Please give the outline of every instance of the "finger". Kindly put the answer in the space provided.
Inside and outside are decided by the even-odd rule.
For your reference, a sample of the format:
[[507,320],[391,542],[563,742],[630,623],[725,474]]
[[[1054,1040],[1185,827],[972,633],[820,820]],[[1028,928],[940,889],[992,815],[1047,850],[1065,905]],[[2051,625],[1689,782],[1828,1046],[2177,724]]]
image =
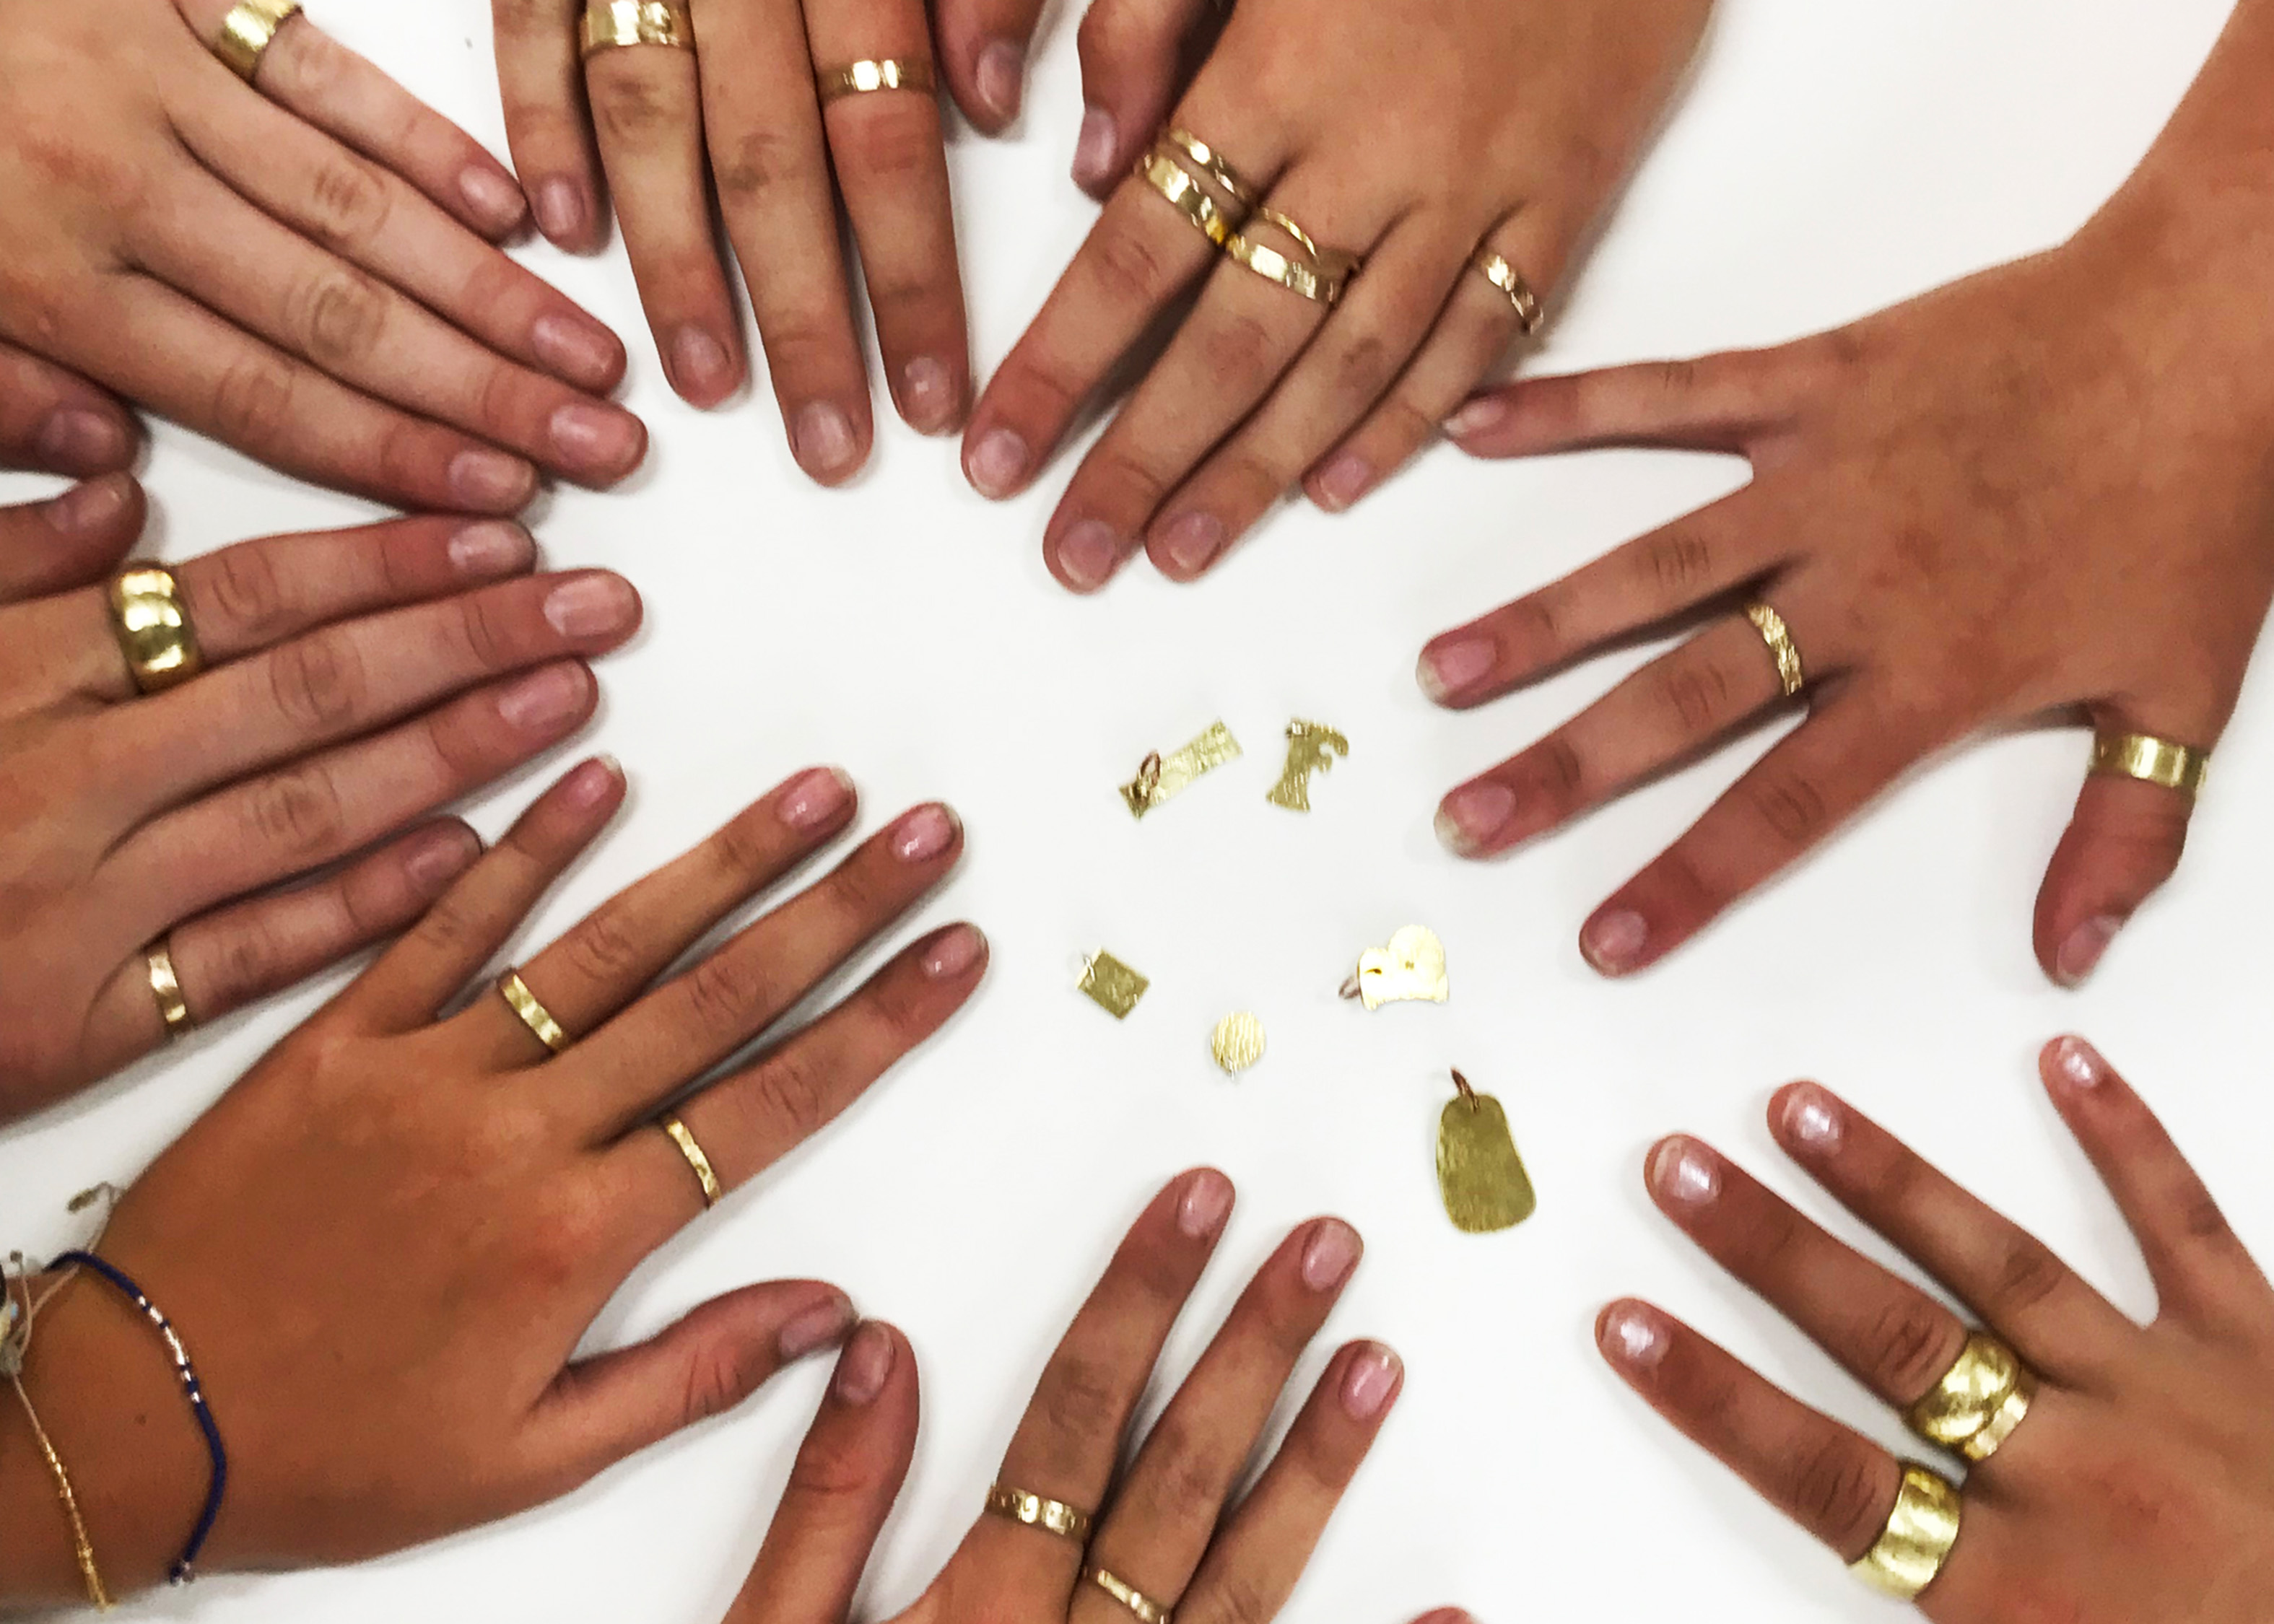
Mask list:
[[822,1406],[802,1446],[756,1561],[723,1624],[840,1624],[848,1617],[863,1570],[912,1462],[920,1417],[915,1357],[904,1335],[890,1326],[872,1321],[860,1327],[842,1351]]
[[[2078,987],[2092,975],[2115,937],[2134,914],[2174,873],[2183,852],[2195,805],[2193,794],[2142,780],[2096,774],[2087,776],[2072,818],[2052,856],[2037,901],[2033,937],[2037,959],[2050,978],[2065,987]],[[2207,728],[2193,736],[2208,737],[2216,730]]]
[[366,1031],[399,1032],[427,1024],[506,942],[548,887],[585,848],[621,803],[625,791],[621,771],[612,760],[599,757],[577,764],[540,795],[497,843],[340,997],[335,1006],[347,1020]]
[[695,52],[671,47],[632,46],[598,50],[585,63],[587,93],[606,173],[647,319],[674,391],[697,406],[715,406],[739,387],[746,372],[739,323],[727,290],[712,224]]
[[1720,353],[1695,360],[1644,363],[1556,377],[1524,380],[1476,395],[1443,424],[1445,432],[1470,455],[1496,458],[1540,455],[1613,446],[1712,450],[1743,455],[1751,439],[1780,423],[1788,409],[1786,372],[1804,357],[1788,350]]
[[1092,0],[1078,31],[1085,109],[1073,166],[1073,179],[1081,189],[1100,199],[1124,176],[1167,118],[1188,44],[1206,11],[1205,0]]
[[1296,1586],[1329,1522],[1398,1396],[1404,1377],[1404,1365],[1393,1350],[1377,1342],[1357,1342],[1339,1350],[1257,1483],[1218,1536],[1176,1613],[1192,1624],[1264,1624],[1282,1609]]
[[105,390],[48,361],[6,344],[0,344],[0,464],[86,478],[124,470],[132,464],[141,443],[139,426],[128,410]]
[[1810,1083],[1782,1090],[1770,1107],[1770,1124],[1782,1148],[1842,1204],[1939,1280],[2038,1371],[2069,1387],[2085,1386],[2138,1343],[2139,1329],[2036,1239],[1973,1197],[1828,1090]]
[[90,479],[49,500],[0,509],[0,604],[49,596],[102,579],[117,567],[139,539],[147,512],[142,489],[130,474],[116,473]]
[[2274,1327],[2274,1304],[2265,1276],[2232,1228],[2214,1197],[2149,1107],[2090,1044],[2074,1036],[2054,1040],[2040,1055],[2040,1071],[2050,1094],[2099,1173],[2142,1248],[2163,1310],[2194,1325],[2263,1339]]
[[606,219],[600,195],[600,163],[585,109],[584,77],[578,54],[576,0],[492,0],[493,41],[509,148],[538,229],[555,245],[568,252],[592,252],[606,241]]
[[937,10],[936,23],[943,77],[964,115],[984,134],[1000,134],[1017,117],[1022,107],[1028,54],[1042,8],[1041,0],[945,0]]

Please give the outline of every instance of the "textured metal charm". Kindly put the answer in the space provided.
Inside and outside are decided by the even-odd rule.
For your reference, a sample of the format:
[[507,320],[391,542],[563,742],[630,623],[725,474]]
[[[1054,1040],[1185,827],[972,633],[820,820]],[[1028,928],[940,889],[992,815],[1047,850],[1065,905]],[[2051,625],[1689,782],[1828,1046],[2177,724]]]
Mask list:
[[1389,1002],[1422,1001],[1443,1004],[1449,998],[1445,952],[1441,940],[1426,927],[1410,926],[1398,930],[1387,945],[1365,951],[1356,970],[1340,989],[1343,998],[1361,1000],[1371,1011]]
[[1212,1036],[1212,1050],[1216,1064],[1229,1075],[1236,1077],[1261,1060],[1267,1044],[1261,1020],[1252,1013],[1244,1011],[1227,1016],[1216,1025]]
[[1286,730],[1288,753],[1281,778],[1267,796],[1269,801],[1291,810],[1307,813],[1310,809],[1309,780],[1313,773],[1331,771],[1336,757],[1348,757],[1350,748],[1346,738],[1337,730],[1320,724],[1298,719],[1291,721]]
[[1102,949],[1086,959],[1078,988],[1118,1019],[1127,1018],[1149,987],[1148,979]]
[[1451,1073],[1460,1094],[1442,1110],[1437,1151],[1437,1169],[1443,1205],[1456,1227],[1467,1233],[1495,1233],[1518,1225],[1536,1212],[1537,1197],[1514,1143],[1503,1107],[1495,1096],[1477,1093],[1457,1070]]
[[1178,794],[1207,772],[1241,756],[1242,748],[1221,720],[1198,737],[1169,756],[1148,755],[1133,782],[1122,786],[1120,792],[1133,816],[1141,819],[1146,814]]

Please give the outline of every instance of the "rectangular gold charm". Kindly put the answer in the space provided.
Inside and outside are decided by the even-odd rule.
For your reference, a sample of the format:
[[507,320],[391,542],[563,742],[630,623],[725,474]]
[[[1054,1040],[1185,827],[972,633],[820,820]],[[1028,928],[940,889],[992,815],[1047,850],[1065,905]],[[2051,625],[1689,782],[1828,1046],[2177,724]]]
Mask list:
[[1502,1104],[1493,1095],[1465,1092],[1443,1108],[1437,1154],[1437,1167],[1443,1204],[1456,1227],[1469,1233],[1490,1233],[1516,1227],[1535,1213],[1536,1194],[1513,1141]]
[[1149,987],[1148,979],[1102,949],[1086,960],[1078,989],[1118,1019],[1126,1019]]
[[1147,813],[1175,796],[1204,774],[1241,756],[1242,748],[1221,720],[1171,755],[1148,756],[1134,779],[1119,790],[1133,816],[1141,819]]

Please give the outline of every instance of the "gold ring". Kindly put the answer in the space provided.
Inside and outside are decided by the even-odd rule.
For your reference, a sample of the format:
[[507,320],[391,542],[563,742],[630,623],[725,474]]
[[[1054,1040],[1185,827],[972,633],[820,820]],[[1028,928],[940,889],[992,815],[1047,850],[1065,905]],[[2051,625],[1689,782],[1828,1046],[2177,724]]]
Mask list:
[[676,1115],[667,1114],[658,1119],[657,1125],[676,1146],[697,1179],[706,1209],[715,1207],[723,1195],[723,1188],[707,1155],[691,1132]]
[[602,50],[636,46],[659,46],[693,51],[697,49],[693,19],[686,6],[673,0],[594,0],[584,12],[581,32],[583,56],[587,58]]
[[1773,656],[1784,695],[1788,699],[1798,695],[1806,685],[1802,658],[1782,617],[1766,603],[1756,601],[1746,605],[1745,615],[1760,635]]
[[2147,733],[2102,733],[2096,735],[2090,770],[2093,776],[2131,778],[2177,791],[2191,801],[2198,797],[2207,775],[2210,752],[2175,743]]
[[179,1041],[195,1030],[197,1024],[189,1009],[170,957],[169,943],[162,938],[146,950],[146,965],[147,980],[169,1041]]
[[990,1487],[984,1504],[988,1512],[1013,1522],[1038,1528],[1078,1545],[1086,1545],[1093,1525],[1092,1515],[1064,1502],[998,1484]]
[[565,1053],[573,1041],[544,1004],[532,994],[516,970],[508,969],[501,975],[495,985],[503,1000],[525,1026],[554,1054]]
[[1306,298],[1330,308],[1339,301],[1347,281],[1359,267],[1357,257],[1335,250],[1322,250],[1298,223],[1279,210],[1258,209],[1256,215],[1287,232],[1302,247],[1305,257],[1290,256],[1236,232],[1221,245],[1227,256],[1254,273]]
[[199,674],[205,663],[174,573],[162,566],[150,565],[126,569],[112,580],[110,604],[116,637],[138,688],[146,695],[162,691]]
[[1145,1624],[1171,1624],[1172,1610],[1151,1599],[1114,1575],[1100,1568],[1091,1567],[1084,1569],[1084,1578],[1103,1590]]
[[1487,247],[1480,247],[1470,264],[1510,300],[1522,331],[1527,337],[1536,333],[1545,318],[1541,302],[1527,280],[1507,259]]
[[1260,204],[1261,195],[1224,157],[1221,152],[1183,129],[1171,128],[1161,139],[1178,148],[1244,208],[1252,209]]
[[1960,1356],[1934,1387],[1911,1408],[1906,1418],[1910,1430],[1927,1441],[1956,1452],[1976,1465],[1990,1459],[2025,1417],[2037,1388],[2037,1378],[2011,1349],[1984,1332],[1970,1332]]
[[933,65],[929,59],[861,60],[841,68],[822,71],[816,75],[817,88],[823,106],[851,95],[892,90],[906,90],[928,94],[936,94],[936,79]]
[[1934,1580],[1946,1561],[1960,1533],[1963,1508],[1959,1489],[1938,1473],[1916,1462],[1902,1462],[1902,1483],[1887,1522],[1869,1553],[1851,1566],[1850,1572],[1872,1588],[1900,1601],[1911,1601]]
[[1135,167],[1135,174],[1179,212],[1214,244],[1222,249],[1232,235],[1232,225],[1197,177],[1166,153],[1155,149],[1141,156]]
[[219,34],[211,45],[213,54],[248,85],[253,82],[263,57],[281,27],[301,10],[300,0],[239,0],[225,16]]

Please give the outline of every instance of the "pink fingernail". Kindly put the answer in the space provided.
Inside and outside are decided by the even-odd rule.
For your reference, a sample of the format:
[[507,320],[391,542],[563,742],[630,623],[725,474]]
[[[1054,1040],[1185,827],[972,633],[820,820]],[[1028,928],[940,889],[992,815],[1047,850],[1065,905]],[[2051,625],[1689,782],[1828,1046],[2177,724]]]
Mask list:
[[585,233],[590,211],[583,185],[565,177],[553,177],[538,184],[531,200],[540,231],[561,246],[573,246]]
[[472,165],[461,171],[458,181],[460,193],[478,219],[494,235],[502,235],[519,224],[528,207],[521,190],[510,181],[485,166]]
[[937,433],[949,426],[955,413],[956,403],[953,373],[946,365],[935,357],[924,357],[911,360],[902,370],[900,397],[905,418],[922,433]]
[[1371,1421],[1385,1410],[1402,1382],[1403,1363],[1393,1350],[1378,1343],[1368,1343],[1351,1358],[1341,1386],[1340,1400],[1347,1416],[1354,1421]]
[[1670,1339],[1655,1314],[1638,1304],[1623,1304],[1614,1308],[1603,1318],[1598,1341],[1604,1354],[1614,1362],[1639,1370],[1648,1370],[1661,1363],[1670,1345]]
[[859,1319],[849,1300],[838,1297],[805,1310],[786,1323],[778,1335],[777,1355],[785,1362],[794,1361],[843,1341]]
[[1025,440],[1013,430],[998,427],[985,433],[973,447],[966,458],[966,476],[975,489],[990,499],[1002,499],[1013,493],[1026,476],[1032,454]]
[[528,532],[517,524],[493,522],[469,525],[457,531],[448,543],[447,554],[455,570],[471,578],[488,578],[507,575],[530,562],[534,557],[534,544]]
[[497,709],[507,724],[525,732],[547,732],[580,711],[588,697],[590,679],[579,665],[555,665],[533,672],[504,689],[496,699]]
[[1487,676],[1498,661],[1497,643],[1487,635],[1457,635],[1432,642],[1425,647],[1417,669],[1419,683],[1432,700],[1442,704],[1460,695]]
[[948,849],[959,827],[952,813],[944,806],[934,804],[916,808],[905,816],[892,831],[888,844],[893,855],[902,862],[915,863],[931,861]]
[[922,968],[926,977],[936,981],[955,980],[968,974],[983,959],[987,946],[985,936],[974,926],[960,925],[948,930],[937,941],[922,960]]
[[563,465],[587,477],[608,478],[628,472],[639,462],[645,439],[637,419],[618,408],[575,401],[557,409],[548,422],[549,439]]
[[636,617],[638,600],[628,581],[603,571],[571,577],[553,588],[543,602],[543,614],[547,622],[563,637],[578,640],[612,635],[628,628]]
[[2084,921],[2071,932],[2058,950],[2055,966],[2056,976],[2063,986],[2073,988],[2083,984],[2097,966],[2112,942],[2127,921],[2122,916],[2105,914]]
[[1016,116],[1019,110],[1025,58],[1019,46],[1005,41],[995,41],[983,49],[975,61],[975,79],[981,102],[998,118],[1006,122]]
[[561,792],[568,805],[577,809],[588,808],[603,801],[623,782],[624,774],[620,762],[614,756],[603,754],[580,764],[564,780]]
[[1229,1214],[1234,1202],[1234,1191],[1230,1180],[1214,1169],[1204,1169],[1190,1177],[1178,1207],[1178,1223],[1180,1231],[1190,1239],[1204,1239],[1217,1234]]
[[531,325],[531,345],[541,362],[552,372],[568,381],[586,387],[603,388],[613,381],[621,361],[619,347],[613,336],[582,319],[557,312],[547,312]]
[[1117,147],[1117,125],[1113,116],[1104,110],[1093,107],[1086,109],[1080,129],[1073,164],[1073,177],[1085,190],[1096,190],[1113,177],[1114,156]]
[[803,831],[817,831],[837,820],[854,800],[855,792],[850,778],[838,768],[815,768],[795,778],[781,791],[777,814],[791,828]]
[[1163,535],[1163,549],[1178,574],[1187,576],[1200,575],[1216,557],[1226,543],[1226,529],[1222,522],[1211,514],[1195,512],[1182,515],[1170,524]]
[[671,347],[671,380],[679,394],[698,402],[706,402],[722,395],[732,385],[734,367],[728,350],[711,333],[692,325],[681,328]]
[[458,454],[449,464],[446,479],[458,504],[471,510],[511,512],[525,505],[536,492],[536,470],[525,461],[501,452],[483,448],[471,448]]
[[131,455],[132,439],[117,421],[104,413],[68,406],[52,412],[37,434],[35,447],[40,466],[65,474],[86,473],[118,465]]
[[1346,451],[1332,459],[1317,475],[1313,482],[1314,493],[1321,507],[1331,512],[1342,512],[1357,501],[1364,493],[1374,477],[1371,463],[1355,453]]
[[1362,1252],[1362,1242],[1354,1229],[1337,1219],[1319,1221],[1303,1251],[1300,1271],[1303,1282],[1314,1291],[1325,1291],[1341,1285],[1353,1270]]
[[1488,779],[1463,786],[1449,793],[1442,801],[1435,818],[1435,831],[1442,844],[1456,854],[1472,857],[1488,851],[1515,813],[1517,799],[1512,790]]
[[481,840],[463,825],[439,829],[427,833],[404,859],[404,871],[417,893],[432,897],[467,868],[482,853]]
[[129,503],[131,485],[122,477],[108,477],[78,485],[46,504],[45,514],[50,527],[62,534],[77,534],[93,531],[118,521]]
[[850,420],[835,404],[814,401],[801,410],[794,421],[792,434],[793,454],[802,469],[817,480],[828,482],[851,472],[860,455]]
[[1649,927],[1642,916],[1630,909],[1613,909],[1595,915],[1583,929],[1579,943],[1584,956],[1600,974],[1618,975],[1638,966],[1648,944]]
[[1844,1126],[1837,1102],[1812,1086],[1803,1086],[1790,1092],[1784,1111],[1784,1123],[1789,1135],[1801,1146],[1816,1154],[1827,1154],[1839,1147],[1844,1136]]
[[892,1336],[880,1326],[872,1322],[861,1325],[853,1334],[840,1357],[831,1388],[837,1401],[852,1407],[864,1407],[874,1401],[887,1382],[896,1361],[897,1350]]
[[1502,397],[1488,395],[1473,397],[1447,418],[1443,425],[1446,434],[1457,440],[1497,427],[1506,422],[1512,410]]
[[1714,1158],[1690,1141],[1679,1138],[1667,1140],[1653,1154],[1650,1173],[1652,1184],[1663,1197],[1680,1205],[1695,1207],[1706,1206],[1717,1199],[1721,1189],[1721,1177]]
[[1079,590],[1094,590],[1104,584],[1117,569],[1123,548],[1112,530],[1099,520],[1087,518],[1073,525],[1060,540],[1056,550],[1060,569],[1069,582]]
[[2089,1043],[2077,1036],[2064,1036],[2054,1044],[2052,1059],[2057,1075],[2069,1088],[2079,1091],[2088,1091],[2101,1086],[2110,1072],[2105,1058]]

